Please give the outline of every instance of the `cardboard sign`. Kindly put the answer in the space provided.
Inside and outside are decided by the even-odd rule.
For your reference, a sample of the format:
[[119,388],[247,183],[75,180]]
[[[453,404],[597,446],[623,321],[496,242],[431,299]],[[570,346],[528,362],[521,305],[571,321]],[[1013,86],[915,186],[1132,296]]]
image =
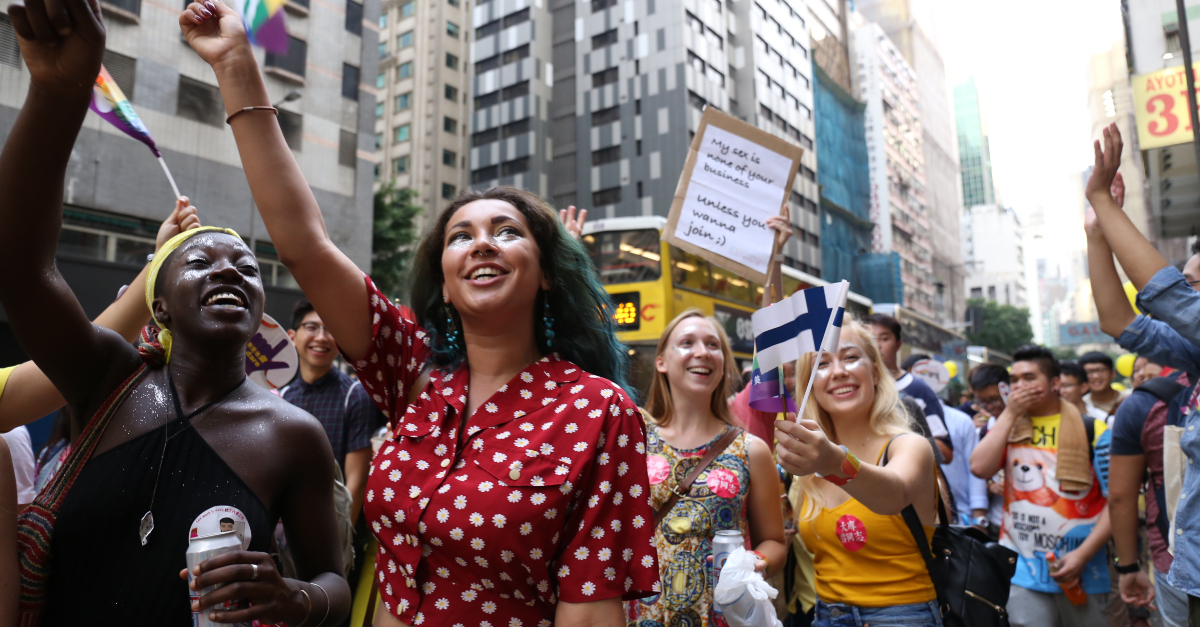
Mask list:
[[690,150],[674,198],[663,237],[667,242],[751,281],[764,284],[775,249],[775,232],[766,226],[767,218],[780,214],[799,167],[803,149],[711,107],[706,107]]

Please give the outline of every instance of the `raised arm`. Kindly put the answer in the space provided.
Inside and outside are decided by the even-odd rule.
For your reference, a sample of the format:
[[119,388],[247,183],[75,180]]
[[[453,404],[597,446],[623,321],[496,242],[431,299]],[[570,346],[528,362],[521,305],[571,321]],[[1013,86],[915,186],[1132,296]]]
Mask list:
[[97,0],[29,0],[28,4],[14,3],[8,9],[31,79],[27,98],[0,153],[0,266],[6,270],[0,285],[0,300],[20,344],[72,404],[87,397],[108,376],[124,376],[118,364],[123,350],[126,364],[138,358],[133,348],[115,333],[95,329],[55,266],[54,255],[60,232],[64,176],[73,145],[86,113],[106,43]]
[[274,115],[264,110],[243,111],[245,107],[270,106],[267,90],[238,14],[219,0],[206,0],[203,4],[193,3],[179,15],[179,24],[191,47],[214,69],[228,115],[236,115],[230,122],[253,197],[280,257],[348,356],[356,360],[367,354],[371,340],[371,321],[367,289],[360,269],[334,245],[328,234],[317,202],[284,138]]
[[1142,290],[1157,272],[1168,265],[1166,261],[1153,245],[1141,234],[1113,197],[1110,190],[1119,168],[1123,142],[1117,125],[1113,122],[1103,132],[1103,149],[1099,140],[1094,142],[1095,164],[1086,187],[1086,195],[1094,210],[1105,238],[1125,272],[1138,290]]
[[1112,251],[1097,220],[1094,210],[1089,210],[1085,222],[1085,228],[1087,235],[1087,247],[1088,266],[1093,295],[1097,308],[1101,330],[1116,339],[1136,319],[1136,315],[1125,293],[1112,256]]
[[[5,432],[43,417],[63,406],[66,401],[51,381],[33,361],[18,365],[11,374],[8,383],[0,392],[0,432]],[[144,300],[145,283],[147,268],[143,269],[123,294],[96,318],[95,324],[115,331],[127,342],[132,342],[149,319],[150,315]],[[195,208],[190,206],[187,197],[176,201],[176,208],[161,226],[156,239],[156,253],[164,242],[180,232],[201,226]]]

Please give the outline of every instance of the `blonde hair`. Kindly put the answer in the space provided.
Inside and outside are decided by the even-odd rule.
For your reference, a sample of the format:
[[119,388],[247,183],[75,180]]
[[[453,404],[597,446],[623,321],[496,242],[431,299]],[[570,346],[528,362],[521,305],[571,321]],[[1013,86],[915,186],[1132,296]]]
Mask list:
[[[847,318],[841,332],[844,339],[849,332],[856,337],[866,357],[874,366],[874,399],[870,410],[869,425],[871,431],[880,436],[892,436],[912,432],[911,421],[902,403],[894,381],[883,362],[877,346],[870,331],[859,321]],[[816,475],[809,475],[795,478],[800,498],[793,501],[797,509],[798,520],[812,520],[826,503],[823,497],[816,489]],[[837,428],[828,412],[821,408],[814,394],[806,405],[802,419],[816,421],[831,440],[837,441]],[[796,380],[798,385],[807,384],[812,371],[817,353],[808,353],[801,358]],[[861,461],[874,463],[874,459]]]
[[[734,364],[734,359],[728,337],[721,323],[711,316],[705,316],[702,311],[696,308],[688,308],[667,324],[657,344],[656,359],[662,356],[673,332],[682,321],[692,318],[700,318],[708,321],[713,327],[719,339],[724,362],[722,377],[712,395],[710,406],[712,412],[717,418],[730,425],[738,425],[729,408],[727,399],[731,394],[733,377],[738,376]],[[655,425],[666,427],[674,417],[674,408],[667,374],[656,370],[650,389],[645,411],[653,420]]]

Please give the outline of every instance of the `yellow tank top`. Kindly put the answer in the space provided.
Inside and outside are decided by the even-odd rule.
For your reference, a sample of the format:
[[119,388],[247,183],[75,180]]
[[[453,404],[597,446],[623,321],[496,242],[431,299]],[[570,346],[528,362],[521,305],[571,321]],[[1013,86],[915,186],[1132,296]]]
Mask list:
[[[822,508],[815,518],[798,522],[798,531],[814,557],[817,597],[823,602],[865,607],[884,607],[928,602],[936,599],[936,592],[914,539],[901,515],[880,516],[852,498],[840,506],[830,509]],[[931,542],[934,526],[925,526],[926,539]]]

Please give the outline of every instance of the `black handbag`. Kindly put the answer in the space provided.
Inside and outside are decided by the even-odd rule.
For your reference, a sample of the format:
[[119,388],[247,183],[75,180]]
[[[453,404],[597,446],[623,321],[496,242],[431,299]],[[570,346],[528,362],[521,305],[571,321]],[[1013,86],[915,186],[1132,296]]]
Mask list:
[[[975,527],[951,525],[940,494],[936,497],[940,525],[934,530],[931,549],[918,514],[910,503],[901,513],[924,559],[937,594],[939,607],[945,627],[1010,627],[1006,607],[1009,597],[1011,582],[1016,570],[1017,552],[991,541],[983,531]],[[887,449],[881,464],[887,464]]]

